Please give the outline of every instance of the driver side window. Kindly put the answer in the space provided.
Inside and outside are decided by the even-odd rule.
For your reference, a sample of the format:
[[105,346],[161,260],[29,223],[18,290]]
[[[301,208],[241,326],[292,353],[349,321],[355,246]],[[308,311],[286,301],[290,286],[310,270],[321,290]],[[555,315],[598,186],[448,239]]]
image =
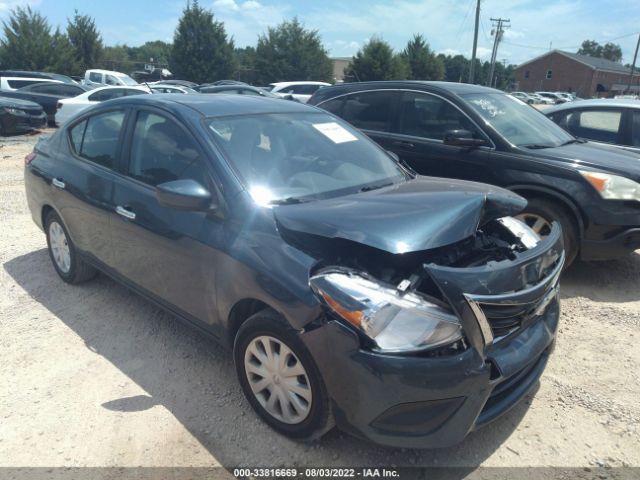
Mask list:
[[195,180],[205,187],[209,186],[206,168],[197,148],[194,143],[175,122],[157,114],[145,111],[141,111],[138,115],[135,126],[132,142],[128,175],[136,179],[153,186],[166,182],[182,179],[191,179]]
[[450,103],[443,99],[433,95],[417,92],[403,92],[401,97],[399,126],[398,133],[435,140],[443,140],[447,132],[451,130],[466,130],[472,132],[474,138],[482,138],[478,130],[468,117]]

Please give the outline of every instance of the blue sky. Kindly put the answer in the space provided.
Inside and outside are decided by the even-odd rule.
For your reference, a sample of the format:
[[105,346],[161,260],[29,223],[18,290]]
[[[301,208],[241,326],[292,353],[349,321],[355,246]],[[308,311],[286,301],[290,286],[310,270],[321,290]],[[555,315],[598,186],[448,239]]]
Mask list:
[[[422,33],[436,52],[471,54],[475,0],[321,0],[317,1],[285,0],[200,0],[200,4],[212,9],[218,19],[224,21],[227,31],[239,46],[254,45],[259,34],[282,20],[297,15],[307,27],[318,29],[327,48],[332,56],[351,56],[373,35],[381,36],[397,49],[402,49],[413,33]],[[519,63],[545,52],[550,47],[576,51],[581,41],[588,38],[601,42],[612,41],[623,46],[624,63],[631,62],[640,26],[640,0],[482,0],[478,50],[479,58],[488,58],[492,49],[491,17],[511,18],[511,25],[500,47],[498,58],[513,63]],[[107,45],[126,43],[133,46],[155,39],[171,41],[178,19],[186,1],[174,0],[0,0],[0,20],[5,19],[10,9],[19,5],[30,5],[46,16],[52,24],[64,27],[75,9],[94,17]]]

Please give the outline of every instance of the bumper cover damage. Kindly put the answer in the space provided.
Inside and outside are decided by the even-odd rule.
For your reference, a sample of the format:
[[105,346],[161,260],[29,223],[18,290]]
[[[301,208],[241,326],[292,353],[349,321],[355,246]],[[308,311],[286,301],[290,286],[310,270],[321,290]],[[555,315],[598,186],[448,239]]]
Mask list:
[[[434,288],[456,313],[461,322],[465,337],[465,348],[438,353],[429,351],[410,355],[379,354],[363,347],[360,335],[333,314],[327,312],[327,320],[322,326],[303,333],[301,337],[316,359],[334,404],[334,411],[338,425],[352,434],[391,446],[426,448],[444,447],[458,443],[470,432],[494,420],[513,407],[536,386],[553,346],[559,318],[558,281],[564,260],[561,229],[554,223],[550,235],[530,248],[509,248],[494,234],[477,234],[475,239],[429,252],[420,263],[409,288],[422,293],[434,294]],[[479,252],[469,255],[462,250],[473,244]]]

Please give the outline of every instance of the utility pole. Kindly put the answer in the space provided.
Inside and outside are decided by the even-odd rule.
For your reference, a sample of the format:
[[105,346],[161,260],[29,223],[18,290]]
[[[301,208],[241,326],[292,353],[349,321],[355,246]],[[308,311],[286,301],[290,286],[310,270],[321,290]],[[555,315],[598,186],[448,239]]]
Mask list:
[[499,42],[501,41],[504,31],[502,27],[509,28],[510,19],[505,19],[499,18],[497,19],[491,18],[492,23],[494,27],[494,42],[491,59],[491,64],[489,77],[487,82],[487,86],[491,87],[493,83],[493,78],[495,69],[495,65]]
[[472,84],[474,83],[474,76],[475,64],[477,48],[477,44],[479,24],[480,10],[480,6],[481,0],[477,0],[475,19],[474,37],[471,61],[469,75],[469,83]]
[[631,93],[631,88],[633,80],[633,77],[635,69],[636,60],[638,55],[638,51],[640,47],[640,32],[638,35],[638,41],[636,47],[629,77],[628,87],[627,89],[628,93]]

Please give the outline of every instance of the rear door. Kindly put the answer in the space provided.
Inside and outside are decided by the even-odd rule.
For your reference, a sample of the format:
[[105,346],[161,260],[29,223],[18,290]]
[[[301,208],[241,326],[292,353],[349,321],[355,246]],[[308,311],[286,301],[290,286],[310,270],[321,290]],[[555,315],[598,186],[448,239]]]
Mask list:
[[53,175],[51,179],[55,204],[72,237],[74,243],[81,251],[107,265],[112,264],[112,253],[109,224],[110,213],[113,209],[113,189],[116,167],[121,151],[124,127],[128,113],[127,109],[114,109],[86,117],[70,126],[61,141],[68,144],[55,152]]
[[126,159],[121,166],[122,176],[114,183],[114,208],[112,219],[112,234],[115,253],[114,265],[117,272],[139,287],[190,317],[208,322],[213,311],[214,273],[214,253],[203,241],[211,241],[211,232],[222,232],[222,220],[214,214],[176,210],[160,206],[156,200],[155,187],[161,183],[181,179],[193,179],[212,191],[216,188],[203,151],[192,135],[167,113],[154,109],[140,109],[131,123]]
[[320,103],[318,106],[335,115],[339,116],[359,129],[387,150],[394,150],[394,139],[391,134],[392,126],[394,122],[398,95],[398,90],[377,90],[352,93]]

